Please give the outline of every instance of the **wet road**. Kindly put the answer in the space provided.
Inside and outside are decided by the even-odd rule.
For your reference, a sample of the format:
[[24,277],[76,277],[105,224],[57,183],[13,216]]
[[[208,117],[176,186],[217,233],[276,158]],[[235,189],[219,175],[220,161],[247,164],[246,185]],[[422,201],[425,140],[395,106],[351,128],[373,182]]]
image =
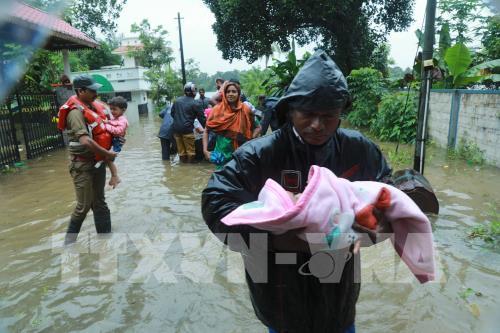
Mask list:
[[[267,332],[254,315],[242,276],[241,261],[238,256],[223,249],[219,242],[208,232],[200,214],[200,195],[212,170],[208,164],[186,166],[161,161],[159,141],[156,137],[158,123],[153,119],[145,119],[130,129],[127,143],[117,162],[123,182],[116,190],[107,190],[107,201],[112,213],[113,233],[110,240],[96,236],[91,214],[84,223],[78,245],[67,251],[62,250],[61,242],[74,202],[73,189],[67,169],[66,152],[62,150],[35,161],[30,161],[26,169],[14,174],[0,176],[0,332]],[[475,168],[458,161],[445,161],[442,150],[429,153],[426,175],[434,186],[441,204],[441,215],[432,217],[441,276],[438,283],[419,285],[395,255],[388,242],[362,251],[362,289],[357,308],[357,332],[492,332],[498,327],[500,308],[500,252],[486,247],[481,240],[469,240],[466,236],[472,227],[489,219],[490,204],[499,208],[500,169],[487,167]]]

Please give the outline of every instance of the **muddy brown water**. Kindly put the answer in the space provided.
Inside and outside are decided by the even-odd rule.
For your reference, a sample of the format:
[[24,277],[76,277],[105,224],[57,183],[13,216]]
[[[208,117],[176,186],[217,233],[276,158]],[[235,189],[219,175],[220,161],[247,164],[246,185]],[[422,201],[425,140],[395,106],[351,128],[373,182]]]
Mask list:
[[[150,117],[130,129],[127,143],[117,162],[123,182],[116,190],[107,190],[107,201],[112,213],[113,233],[110,238],[96,237],[91,214],[84,223],[77,246],[63,252],[61,241],[74,203],[74,194],[67,168],[66,152],[61,150],[27,163],[27,168],[13,174],[0,176],[0,332],[267,332],[254,315],[242,275],[241,262],[238,256],[224,249],[208,232],[200,214],[200,194],[213,168],[207,164],[185,166],[161,161],[159,141],[156,136],[159,123]],[[480,240],[471,240],[466,237],[471,228],[490,219],[491,205],[499,207],[500,170],[492,167],[471,167],[462,162],[446,160],[444,151],[433,149],[428,155],[426,175],[435,188],[441,207],[440,216],[431,216],[438,258],[439,282],[419,285],[397,258],[387,242],[362,250],[362,288],[357,307],[356,329],[360,332],[498,332],[500,307],[500,251],[488,247]],[[383,145],[385,150],[394,148],[390,145]]]

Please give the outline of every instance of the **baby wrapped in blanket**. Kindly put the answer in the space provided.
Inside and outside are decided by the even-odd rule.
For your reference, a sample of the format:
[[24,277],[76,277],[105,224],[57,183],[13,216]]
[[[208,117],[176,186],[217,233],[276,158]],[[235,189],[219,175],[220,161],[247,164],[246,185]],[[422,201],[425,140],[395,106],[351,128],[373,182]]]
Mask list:
[[406,194],[394,187],[383,183],[368,181],[351,182],[347,179],[339,178],[327,168],[312,166],[309,171],[307,187],[297,200],[272,179],[268,179],[259,194],[258,200],[242,205],[222,219],[223,223],[230,226],[244,224],[276,234],[281,234],[293,229],[304,228],[299,237],[308,242],[307,234],[323,234],[331,249],[338,249],[350,246],[358,237],[352,226],[354,221],[367,228],[375,230],[377,226],[377,220],[373,213],[375,207],[383,211],[395,234],[391,239],[397,252],[420,282],[426,282],[434,279],[434,258],[432,232],[429,220]]

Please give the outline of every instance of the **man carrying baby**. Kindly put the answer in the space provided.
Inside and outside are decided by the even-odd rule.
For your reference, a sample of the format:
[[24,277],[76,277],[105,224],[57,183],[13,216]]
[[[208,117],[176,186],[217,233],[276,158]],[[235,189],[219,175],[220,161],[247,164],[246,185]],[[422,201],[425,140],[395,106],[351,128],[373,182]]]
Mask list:
[[[359,275],[359,261],[355,258],[359,248],[359,242],[346,250],[351,253],[341,265],[342,269],[339,279],[332,283],[324,283],[314,274],[302,274],[304,265],[311,261],[312,256],[309,245],[297,237],[299,229],[277,236],[269,233],[267,248],[267,282],[254,281],[248,271],[256,268],[254,263],[259,260],[243,249],[228,242],[227,234],[238,233],[248,245],[252,234],[264,232],[246,225],[227,226],[220,220],[241,205],[255,200],[267,179],[271,178],[292,194],[298,194],[304,192],[310,167],[315,165],[327,168],[337,175],[352,181],[367,180],[385,182],[391,177],[391,169],[377,146],[357,131],[339,128],[341,114],[349,109],[350,99],[346,80],[339,68],[325,52],[319,50],[306,62],[276,106],[277,114],[283,126],[270,135],[250,141],[235,152],[232,159],[223,168],[212,175],[202,195],[202,212],[206,223],[212,232],[228,244],[231,249],[242,252],[246,270],[246,278],[255,312],[257,316],[270,332],[354,332],[355,309],[360,290]],[[294,260],[281,264],[276,253],[294,254]]]
[[112,161],[118,153],[103,148],[99,143],[92,139],[92,134],[98,127],[93,127],[89,120],[93,115],[105,118],[103,103],[96,102],[97,90],[102,86],[88,75],[79,75],[72,80],[76,95],[71,97],[60,109],[58,127],[62,130],[67,130],[69,140],[68,149],[70,156],[69,171],[73,181],[76,197],[76,206],[71,216],[65,240],[66,245],[75,242],[84,220],[89,210],[92,209],[95,226],[97,233],[111,233],[110,211],[106,203],[104,190],[106,177],[106,164],[102,163],[96,168],[96,155],[102,156],[106,161]]

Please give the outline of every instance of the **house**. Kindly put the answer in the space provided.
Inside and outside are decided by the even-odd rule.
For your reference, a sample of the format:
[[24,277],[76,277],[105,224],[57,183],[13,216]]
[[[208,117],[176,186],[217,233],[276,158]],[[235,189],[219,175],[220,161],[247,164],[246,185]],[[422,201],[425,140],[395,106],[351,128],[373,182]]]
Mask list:
[[114,96],[121,96],[127,99],[128,103],[127,117],[130,123],[138,122],[139,116],[148,114],[154,108],[151,99],[147,96],[150,91],[150,82],[146,80],[145,73],[148,69],[139,65],[137,59],[128,55],[130,49],[143,47],[138,39],[133,37],[123,38],[120,46],[112,52],[122,57],[122,65],[108,66],[101,67],[101,69],[84,72],[75,72],[71,74],[73,77],[80,74],[87,74],[91,75],[100,83],[104,85],[99,91],[99,94],[104,101]]

